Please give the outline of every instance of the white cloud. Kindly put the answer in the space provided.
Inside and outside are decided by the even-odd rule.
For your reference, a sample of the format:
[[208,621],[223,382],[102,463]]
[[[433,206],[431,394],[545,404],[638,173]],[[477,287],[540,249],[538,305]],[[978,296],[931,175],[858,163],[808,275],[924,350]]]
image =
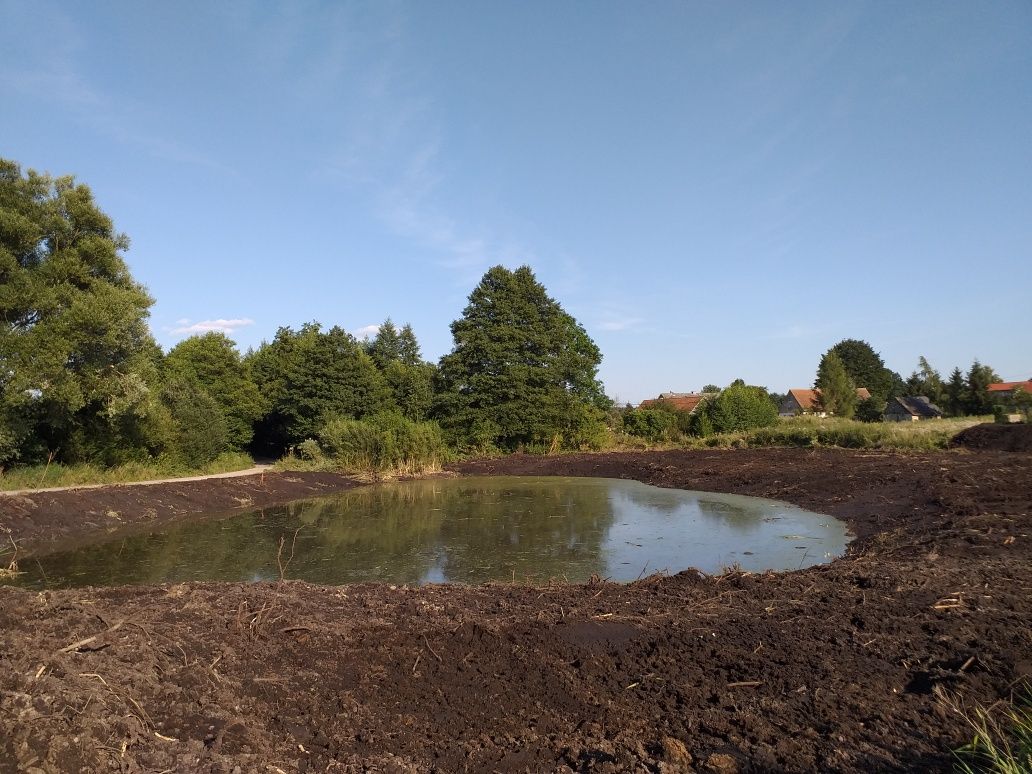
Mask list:
[[360,340],[372,338],[378,333],[380,326],[375,324],[372,324],[361,327],[353,332],[356,337]]
[[186,317],[176,321],[176,326],[169,331],[174,334],[188,335],[193,334],[201,334],[209,332],[222,332],[228,334],[233,332],[237,329],[254,324],[255,320],[248,318],[206,320],[193,323]]

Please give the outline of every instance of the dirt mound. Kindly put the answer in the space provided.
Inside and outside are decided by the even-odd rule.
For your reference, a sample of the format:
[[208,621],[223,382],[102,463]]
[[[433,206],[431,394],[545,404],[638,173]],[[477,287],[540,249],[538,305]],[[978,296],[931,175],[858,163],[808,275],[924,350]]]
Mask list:
[[1012,452],[1032,452],[1032,424],[1004,424],[984,423],[964,430],[957,434],[951,442],[952,446],[980,450],[992,450]]

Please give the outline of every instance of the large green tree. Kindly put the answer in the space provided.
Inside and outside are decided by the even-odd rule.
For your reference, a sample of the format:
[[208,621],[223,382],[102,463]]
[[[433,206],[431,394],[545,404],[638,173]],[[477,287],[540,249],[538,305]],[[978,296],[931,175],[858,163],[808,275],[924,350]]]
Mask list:
[[208,393],[218,406],[225,425],[229,444],[237,449],[245,449],[253,438],[253,425],[263,414],[264,402],[246,364],[237,349],[234,342],[221,332],[211,332],[183,340],[168,353],[165,360],[165,370],[168,378],[195,381]]
[[968,371],[966,377],[964,404],[965,412],[969,415],[982,415],[992,413],[994,405],[993,400],[988,390],[989,384],[1001,382],[1001,377],[989,366],[982,364],[976,359]]
[[819,370],[819,375],[815,387],[820,390],[820,402],[823,409],[829,413],[846,418],[851,418],[855,412],[857,403],[856,386],[848,373],[840,356],[832,349],[822,359]]
[[498,265],[489,270],[471,294],[462,317],[451,325],[455,348],[441,359],[439,373],[439,388],[434,413],[450,436],[461,445],[513,449],[528,445],[554,446],[557,442],[568,447],[596,444],[604,430],[604,419],[608,401],[596,376],[602,354],[581,325],[554,300],[527,266],[512,271]]
[[94,460],[110,464],[161,450],[162,406],[157,394],[157,364],[160,354],[145,322],[152,299],[132,277],[122,256],[130,242],[97,206],[89,188],[70,177],[56,178],[30,170],[24,175],[16,163],[0,159],[0,427],[0,464],[16,458],[27,462],[51,455],[62,461]]
[[886,367],[880,355],[865,341],[853,339],[845,339],[834,345],[823,358],[819,367],[816,382],[821,381],[826,357],[830,353],[834,353],[840,360],[848,376],[856,387],[866,387],[872,395],[883,400],[901,393],[905,388],[901,378]]
[[253,378],[267,402],[267,412],[257,427],[255,444],[265,452],[279,453],[288,446],[313,437],[324,422],[333,417],[361,418],[394,407],[390,392],[383,376],[355,338],[337,326],[323,332],[319,323],[308,323],[297,331],[287,327],[280,328],[272,342],[263,345],[247,359]]
[[932,367],[924,356],[920,356],[917,369],[911,374],[906,383],[907,395],[919,395],[928,397],[931,402],[940,406],[945,402],[945,386],[938,371]]

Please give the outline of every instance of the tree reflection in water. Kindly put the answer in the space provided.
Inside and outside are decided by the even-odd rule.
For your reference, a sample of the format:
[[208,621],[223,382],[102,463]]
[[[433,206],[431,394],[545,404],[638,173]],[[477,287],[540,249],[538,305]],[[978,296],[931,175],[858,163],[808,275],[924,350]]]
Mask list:
[[826,560],[825,553],[840,554],[846,542],[844,527],[832,519],[764,500],[657,488],[631,481],[609,479],[485,477],[429,480],[378,485],[225,518],[181,524],[160,533],[131,535],[23,562],[19,585],[40,587],[163,583],[187,580],[273,580],[280,576],[277,554],[282,538],[286,578],[331,584],[368,581],[402,583],[509,580],[544,582],[553,577],[579,582],[595,574],[619,580],[631,580],[643,571],[677,571],[695,565],[710,573],[735,562],[753,569],[802,567]]

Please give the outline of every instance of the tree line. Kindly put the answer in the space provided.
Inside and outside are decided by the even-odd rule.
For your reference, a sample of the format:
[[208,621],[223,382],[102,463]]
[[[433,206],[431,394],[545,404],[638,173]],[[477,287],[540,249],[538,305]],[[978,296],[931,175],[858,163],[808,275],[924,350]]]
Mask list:
[[[834,345],[821,357],[814,384],[820,391],[821,408],[837,416],[865,421],[880,421],[888,402],[897,397],[925,396],[948,416],[978,416],[994,413],[994,401],[988,390],[989,385],[1003,380],[991,367],[975,360],[965,373],[958,367],[954,368],[948,380],[944,380],[923,355],[919,357],[918,366],[907,379],[886,367],[880,355],[864,340],[846,339]],[[870,392],[870,398],[860,399],[855,391],[862,386]]]
[[0,466],[45,461],[92,462],[110,466],[141,459],[168,458],[194,467],[233,449],[273,456],[322,437],[329,447],[355,435],[344,422],[370,422],[382,437],[438,438],[455,448],[478,451],[599,446],[605,440],[609,402],[596,375],[602,354],[581,325],[550,296],[529,268],[492,267],[473,291],[461,316],[451,326],[455,347],[436,364],[424,361],[412,327],[385,320],[371,340],[360,341],[339,326],[325,328],[317,322],[279,329],[272,340],[243,355],[225,334],[210,333],[185,339],[165,354],[153,339],[145,322],[154,299],[132,277],[123,257],[130,242],[97,205],[89,188],[70,177],[52,177],[0,160]]

